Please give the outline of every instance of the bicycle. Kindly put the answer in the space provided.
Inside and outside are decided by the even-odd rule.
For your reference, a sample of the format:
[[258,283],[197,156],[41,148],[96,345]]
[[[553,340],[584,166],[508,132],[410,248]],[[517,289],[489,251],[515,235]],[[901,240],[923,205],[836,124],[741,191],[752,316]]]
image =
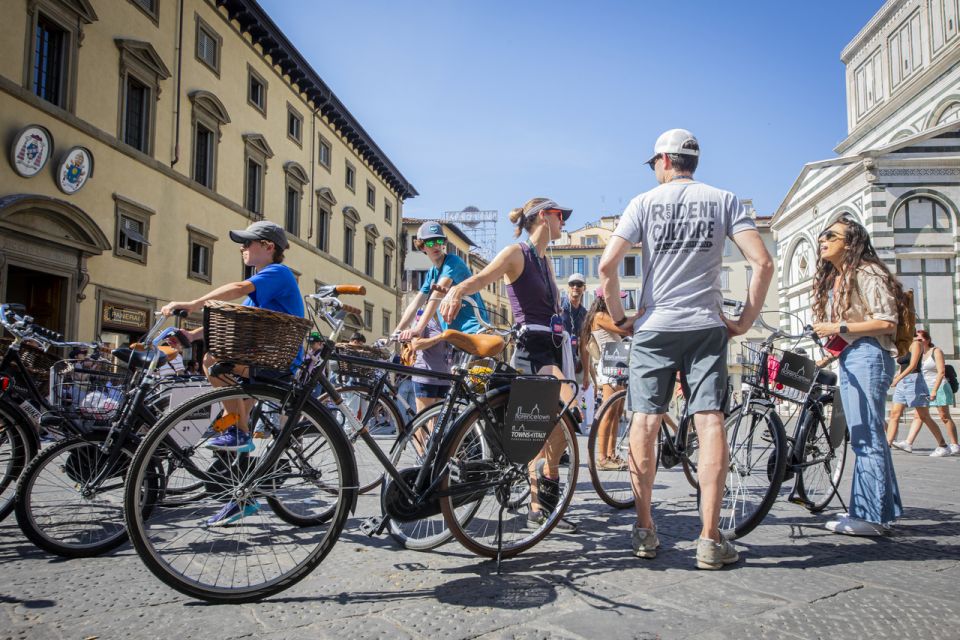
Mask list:
[[[13,512],[16,485],[28,463],[36,456],[41,447],[40,433],[43,428],[48,434],[61,437],[65,434],[51,425],[41,425],[43,414],[57,415],[57,411],[48,402],[46,391],[41,391],[41,385],[49,374],[49,369],[61,359],[48,351],[52,348],[85,348],[97,355],[100,344],[65,341],[62,335],[35,324],[22,304],[0,304],[0,326],[13,337],[0,360],[0,475],[0,521]],[[72,433],[78,433],[81,428],[73,419],[63,425]]]
[[[163,417],[142,442],[134,455],[125,489],[127,527],[138,555],[157,577],[179,592],[213,602],[244,602],[257,600],[292,586],[320,564],[335,543],[358,496],[358,480],[349,436],[359,434],[384,466],[390,479],[382,489],[388,517],[407,523],[441,511],[455,537],[480,555],[508,557],[529,548],[549,533],[569,503],[576,480],[576,451],[571,419],[557,402],[561,434],[573,460],[556,488],[556,502],[546,520],[528,529],[526,511],[531,486],[529,464],[510,461],[500,431],[510,389],[491,387],[495,375],[517,376],[497,371],[483,379],[491,388],[481,394],[471,389],[466,372],[436,374],[454,385],[423,445],[421,466],[398,469],[349,410],[342,413],[350,428],[347,434],[324,406],[311,396],[318,383],[334,405],[340,406],[344,399],[327,377],[321,365],[293,377],[263,377],[254,372],[235,386],[219,388],[190,400]],[[189,504],[147,511],[136,507],[148,499],[143,482],[167,435],[177,434],[176,442],[164,453],[178,465],[186,468],[205,442],[206,427],[219,414],[223,401],[249,401],[253,412],[268,410],[276,415],[259,453],[218,453],[228,473],[205,473],[209,491]],[[319,304],[317,312],[307,305],[314,326],[318,315],[331,324],[342,305],[339,294],[362,294],[363,287],[331,286],[305,297]],[[324,337],[321,358],[409,374],[409,367],[336,354],[336,344]],[[469,336],[452,332],[449,337],[481,356],[504,347],[498,336]],[[243,513],[226,527],[204,519],[230,499]],[[227,373],[245,355],[223,358],[213,373]],[[458,396],[471,399],[466,415],[454,416]],[[310,324],[297,325],[301,343]],[[386,522],[385,518],[367,532],[376,533]]]
[[[66,428],[70,435],[41,450],[24,469],[16,488],[15,510],[18,524],[26,537],[41,549],[60,556],[73,558],[95,556],[117,547],[127,539],[122,510],[122,489],[128,463],[142,434],[154,424],[164,404],[169,404],[173,389],[204,388],[206,382],[160,378],[154,372],[166,362],[166,355],[158,348],[162,342],[176,335],[176,329],[170,328],[157,335],[166,319],[161,316],[143,339],[150,346],[142,350],[127,348],[116,349],[111,353],[120,365],[103,360],[91,361],[63,360],[52,368],[50,403],[55,412],[43,415],[42,424]],[[143,506],[149,508],[165,499],[183,500],[200,488],[199,480],[178,487],[166,484],[161,462],[156,460],[157,470],[147,480],[151,497]]]

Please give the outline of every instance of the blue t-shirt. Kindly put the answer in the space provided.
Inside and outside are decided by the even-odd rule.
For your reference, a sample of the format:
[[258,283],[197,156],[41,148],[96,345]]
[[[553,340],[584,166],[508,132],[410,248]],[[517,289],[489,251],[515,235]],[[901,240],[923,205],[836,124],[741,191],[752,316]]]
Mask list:
[[[440,279],[446,277],[451,279],[453,285],[459,284],[473,275],[464,261],[456,255],[450,254],[446,255],[439,270],[435,265],[427,272],[421,292],[429,295],[432,287]],[[448,325],[445,321],[441,320],[440,324],[442,329],[450,328],[467,333],[479,333],[482,328],[475,316],[472,305],[464,304],[454,321]],[[478,305],[481,317],[487,322],[488,317],[486,308],[478,292],[470,296]]]
[[[295,276],[290,268],[282,264],[273,263],[262,268],[247,280],[253,284],[255,288],[243,303],[244,306],[251,306],[284,313],[298,317],[305,317],[304,303]],[[301,364],[303,357],[303,349],[301,348],[291,367],[296,368]]]

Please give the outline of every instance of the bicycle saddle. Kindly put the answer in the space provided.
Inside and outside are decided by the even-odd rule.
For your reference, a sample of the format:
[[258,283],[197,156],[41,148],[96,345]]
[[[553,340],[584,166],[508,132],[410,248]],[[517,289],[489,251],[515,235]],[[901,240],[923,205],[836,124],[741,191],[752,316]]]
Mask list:
[[827,386],[836,386],[838,379],[837,373],[826,370],[820,370],[817,374],[815,382],[817,384]]
[[[152,358],[152,353],[141,348],[135,348],[125,347],[113,350],[111,353],[116,359],[122,362],[132,369],[146,368],[149,364]],[[170,352],[175,353],[175,349],[160,347],[160,355],[158,367],[166,363],[169,358],[172,354]]]
[[484,358],[497,356],[502,352],[505,346],[505,341],[500,336],[483,334],[467,334],[463,332],[451,329],[446,329],[439,335],[440,339],[449,343],[458,349],[476,357]]

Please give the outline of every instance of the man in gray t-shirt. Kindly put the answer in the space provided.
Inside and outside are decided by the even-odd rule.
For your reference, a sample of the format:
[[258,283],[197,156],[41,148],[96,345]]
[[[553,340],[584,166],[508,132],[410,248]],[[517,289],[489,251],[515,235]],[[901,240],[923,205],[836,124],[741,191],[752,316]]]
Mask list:
[[[655,444],[661,420],[668,406],[678,372],[699,439],[698,476],[701,492],[702,529],[697,551],[697,567],[716,570],[739,559],[736,549],[720,535],[719,521],[729,460],[723,424],[727,377],[726,358],[728,337],[744,334],[757,318],[773,274],[773,264],[754,223],[734,194],[698,182],[692,177],[699,160],[699,143],[689,131],[674,128],[659,137],[648,165],[655,171],[659,186],[634,198],[626,208],[600,262],[601,282],[611,317],[620,327],[633,320],[634,334],[631,348],[628,408],[634,412],[630,436],[630,465],[637,515],[632,537],[634,555],[644,558],[654,558],[659,542],[651,513],[652,489],[656,471]],[[739,319],[733,320],[721,314],[722,297],[720,280],[725,239],[732,239],[754,269],[745,307]],[[628,319],[618,296],[618,265],[637,242],[642,246],[642,291],[638,314]]]

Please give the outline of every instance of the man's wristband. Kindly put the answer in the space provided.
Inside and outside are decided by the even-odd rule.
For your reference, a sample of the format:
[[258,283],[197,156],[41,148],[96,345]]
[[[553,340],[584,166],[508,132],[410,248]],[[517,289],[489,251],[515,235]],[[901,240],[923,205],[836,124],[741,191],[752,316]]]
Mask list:
[[621,327],[628,322],[629,318],[629,317],[625,315],[621,320],[617,321],[615,321],[615,326],[620,327]]

